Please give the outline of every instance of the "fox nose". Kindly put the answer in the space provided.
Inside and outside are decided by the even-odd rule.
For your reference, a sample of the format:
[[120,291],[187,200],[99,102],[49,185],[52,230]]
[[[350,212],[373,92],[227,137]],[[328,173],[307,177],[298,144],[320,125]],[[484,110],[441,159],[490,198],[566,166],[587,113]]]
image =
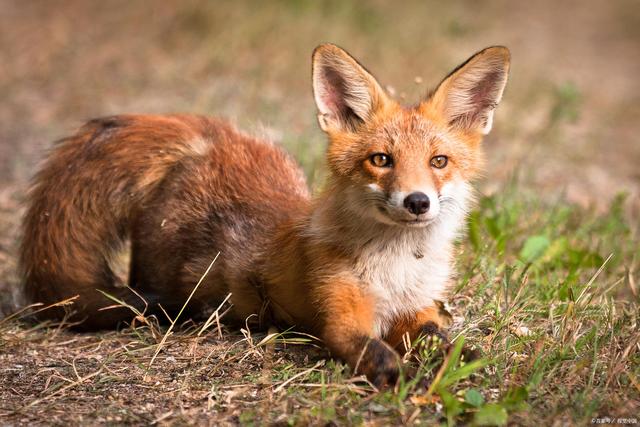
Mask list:
[[416,215],[419,215],[425,213],[429,210],[430,205],[430,201],[428,196],[421,192],[413,192],[407,196],[404,200],[404,207],[410,212]]

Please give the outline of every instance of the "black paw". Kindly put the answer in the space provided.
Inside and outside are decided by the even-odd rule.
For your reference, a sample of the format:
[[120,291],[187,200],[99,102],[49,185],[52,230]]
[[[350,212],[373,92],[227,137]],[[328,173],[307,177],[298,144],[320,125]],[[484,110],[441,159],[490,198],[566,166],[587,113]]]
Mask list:
[[380,390],[391,388],[395,386],[399,378],[400,370],[396,367],[387,367],[382,369],[377,369],[376,372],[372,373],[372,377],[370,380],[375,387]]
[[361,358],[357,364],[356,369],[356,373],[361,373],[365,374],[368,380],[378,389],[383,389],[395,386],[398,380],[400,373],[400,360],[399,356],[392,348],[382,341],[377,339],[369,339]]
[[449,348],[450,344],[449,340],[445,332],[440,328],[433,322],[426,322],[421,328],[420,335],[428,338],[432,340],[434,339],[438,339],[441,341],[444,348]]
[[[445,332],[432,322],[426,322],[421,329],[421,335],[432,341],[435,339],[441,341],[440,348],[447,353],[453,348]],[[481,353],[476,349],[469,348],[465,345],[462,349],[461,355],[463,360],[467,362],[479,359],[481,357]]]

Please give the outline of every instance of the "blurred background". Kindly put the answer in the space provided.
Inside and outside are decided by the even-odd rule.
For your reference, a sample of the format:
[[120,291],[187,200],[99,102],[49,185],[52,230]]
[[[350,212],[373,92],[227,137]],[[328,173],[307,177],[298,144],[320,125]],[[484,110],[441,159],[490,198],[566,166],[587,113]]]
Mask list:
[[66,135],[90,118],[119,113],[189,112],[227,117],[245,130],[280,141],[299,159],[314,184],[321,182],[325,138],[317,127],[310,83],[310,56],[315,45],[330,41],[344,47],[368,67],[393,96],[413,103],[430,90],[452,69],[476,51],[495,43],[510,47],[513,59],[511,77],[492,132],[485,144],[489,160],[486,175],[478,187],[484,192],[494,192],[515,179],[526,189],[545,197],[560,197],[599,209],[622,191],[628,194],[627,205],[632,216],[638,213],[640,180],[640,8],[636,0],[553,1],[517,2],[506,0],[445,2],[439,1],[311,1],[285,0],[265,2],[234,1],[38,0],[27,1],[0,0],[0,287],[15,280],[15,245],[22,201],[30,176],[52,142]]

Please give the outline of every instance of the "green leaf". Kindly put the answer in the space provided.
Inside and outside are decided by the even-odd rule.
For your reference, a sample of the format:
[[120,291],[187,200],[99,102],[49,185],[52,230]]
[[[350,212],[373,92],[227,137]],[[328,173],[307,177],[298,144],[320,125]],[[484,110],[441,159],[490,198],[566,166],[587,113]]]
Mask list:
[[567,252],[569,245],[568,239],[566,237],[562,237],[554,240],[549,246],[544,253],[543,261],[548,262],[553,261],[560,258]]
[[484,359],[480,359],[469,362],[464,364],[464,365],[457,368],[455,370],[449,371],[445,374],[440,382],[441,387],[446,387],[452,385],[469,376],[476,371],[486,366],[489,362]]
[[508,415],[506,409],[502,406],[498,404],[487,404],[481,408],[475,413],[474,420],[474,425],[485,426],[498,426],[505,425],[508,419]]
[[464,337],[459,337],[453,344],[453,348],[450,353],[449,357],[449,361],[445,370],[444,374],[445,376],[455,369],[459,361],[465,341]]
[[571,287],[568,283],[564,282],[565,283],[561,283],[558,289],[558,299],[561,301],[567,301],[572,293]]
[[468,389],[465,393],[465,401],[472,406],[477,407],[481,407],[484,403],[484,399],[481,393],[479,392],[475,389]]
[[500,237],[502,233],[501,230],[500,225],[499,227],[497,218],[493,217],[488,217],[486,218],[485,219],[485,225],[490,235],[496,240]]
[[480,215],[478,211],[475,211],[470,214],[468,222],[468,230],[469,240],[473,247],[476,252],[481,248],[482,244],[482,240],[480,228]]
[[546,236],[540,235],[536,235],[528,238],[525,242],[519,256],[522,261],[529,263],[534,261],[539,258],[543,255],[550,244],[549,240]]
[[583,260],[583,266],[593,268],[599,268],[604,262],[604,258],[600,255],[597,253],[592,252],[588,252],[585,256]]
[[443,404],[443,406],[447,417],[448,425],[455,425],[455,417],[463,412],[464,410],[460,401],[452,394],[445,390],[438,391]]
[[521,386],[510,389],[506,395],[502,400],[501,404],[508,410],[513,411],[522,410],[527,407],[526,401],[528,398],[528,392],[526,387]]

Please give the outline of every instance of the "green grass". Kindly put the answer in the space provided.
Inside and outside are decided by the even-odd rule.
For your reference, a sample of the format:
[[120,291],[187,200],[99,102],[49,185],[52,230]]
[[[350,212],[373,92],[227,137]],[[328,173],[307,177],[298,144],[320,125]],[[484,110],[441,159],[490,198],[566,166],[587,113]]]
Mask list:
[[[99,335],[78,335],[54,328],[34,327],[13,320],[0,326],[0,340],[8,352],[48,355],[56,368],[45,376],[39,363],[26,368],[34,379],[28,384],[5,377],[2,389],[20,392],[20,401],[5,397],[1,413],[10,420],[38,419],[38,412],[73,407],[76,422],[97,419],[86,417],[99,395],[111,396],[106,408],[101,406],[98,421],[147,423],[159,420],[173,424],[213,420],[253,425],[275,422],[293,425],[358,424],[370,421],[381,425],[398,423],[500,425],[508,422],[531,425],[559,423],[586,424],[594,417],[637,417],[640,398],[640,334],[638,327],[637,265],[640,247],[635,230],[624,217],[624,197],[620,195],[607,211],[599,213],[558,200],[545,202],[513,183],[494,195],[482,197],[469,219],[468,233],[459,245],[458,273],[449,308],[455,320],[450,332],[457,346],[446,356],[431,342],[416,343],[417,353],[410,359],[418,374],[399,383],[396,389],[374,393],[370,385],[352,376],[344,365],[328,358],[325,351],[290,332],[267,345],[263,334],[225,329],[221,338],[215,325],[199,336],[201,325],[183,326],[163,341],[162,331],[147,326]],[[470,362],[459,358],[462,342],[479,350],[483,358]],[[49,349],[69,339],[73,342],[59,355]],[[163,349],[152,366],[150,362],[160,345]],[[16,359],[11,363],[29,365]]]
[[[631,1],[594,4],[582,9],[552,1],[508,4],[496,0],[477,7],[464,3],[413,0],[405,3],[283,1],[266,3],[185,1],[152,10],[146,2],[108,2],[43,2],[25,8],[7,4],[0,49],[6,60],[0,85],[4,101],[0,106],[0,182],[0,239],[0,311],[11,302],[11,289],[18,285],[16,253],[22,198],[44,148],[88,118],[123,112],[192,112],[229,117],[243,129],[278,140],[300,161],[313,185],[321,185],[326,138],[317,127],[309,79],[310,53],[319,42],[332,41],[348,49],[402,100],[415,101],[472,52],[492,44],[506,44],[514,52],[511,79],[496,116],[495,131],[487,138],[488,180],[479,186],[492,194],[479,199],[460,244],[449,309],[455,320],[449,336],[480,350],[482,361],[467,363],[450,354],[444,366],[441,352],[421,346],[417,377],[401,383],[396,390],[376,393],[318,346],[288,330],[273,347],[263,344],[264,333],[223,327],[181,324],[162,342],[166,330],[152,323],[109,333],[77,334],[55,325],[25,323],[19,319],[0,320],[0,424],[254,424],[435,424],[589,424],[592,417],[638,417],[640,406],[639,262],[637,105],[634,55],[638,45],[638,10]],[[631,192],[629,200],[610,197],[625,187]],[[517,170],[519,179],[507,179]]]
[[[640,244],[622,215],[623,197],[619,197],[607,213],[599,215],[561,202],[545,203],[513,186],[498,195],[482,198],[469,223],[469,237],[462,242],[459,269],[461,276],[453,298],[453,315],[465,317],[455,328],[459,344],[464,340],[482,349],[484,357],[479,361],[460,365],[454,352],[439,383],[430,387],[431,395],[413,381],[399,386],[398,390],[382,393],[363,400],[351,394],[332,391],[329,386],[323,392],[333,404],[328,412],[309,409],[292,416],[294,423],[312,420],[350,422],[373,416],[393,423],[410,421],[441,422],[451,425],[461,422],[482,425],[505,424],[509,419],[514,422],[535,425],[557,422],[587,423],[594,417],[635,415],[638,411],[640,363],[638,321],[638,298],[629,269],[637,263]],[[429,379],[435,369],[428,358],[421,373]],[[294,400],[308,394],[294,389],[289,392]],[[334,382],[344,382],[346,377],[327,375]]]

